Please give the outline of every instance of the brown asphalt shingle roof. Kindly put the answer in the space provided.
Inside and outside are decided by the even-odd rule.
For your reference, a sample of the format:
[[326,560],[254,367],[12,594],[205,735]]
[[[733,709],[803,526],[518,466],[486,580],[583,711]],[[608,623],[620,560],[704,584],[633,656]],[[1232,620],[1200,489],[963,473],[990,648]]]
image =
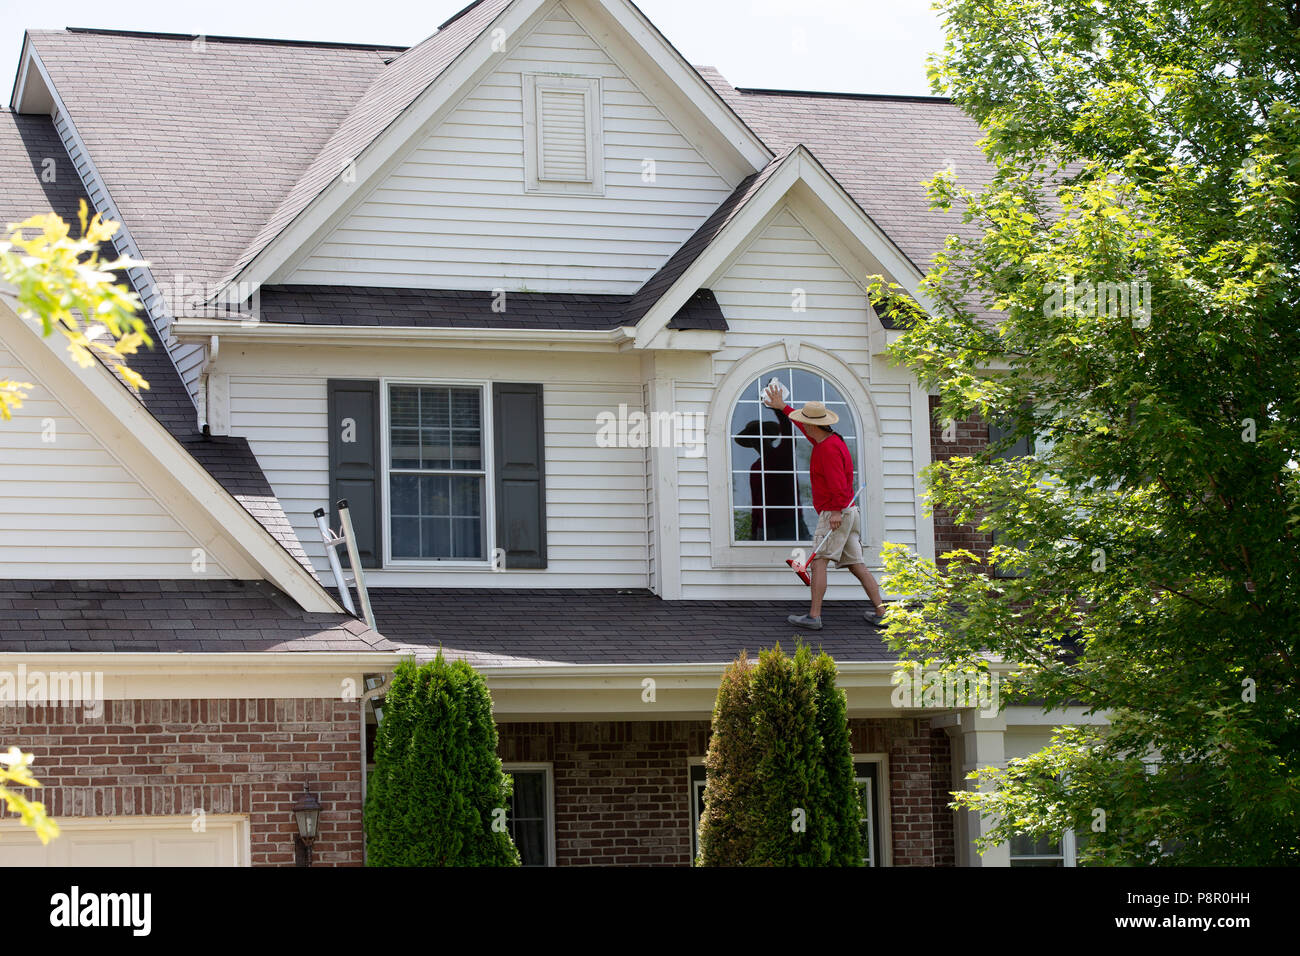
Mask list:
[[191,38],[58,30],[34,30],[28,34],[145,259],[151,262],[157,281],[170,281],[178,271],[193,283],[215,281],[250,243],[381,70],[393,51],[208,38],[204,48],[196,51]]
[[[377,627],[390,640],[422,649],[417,656],[427,656],[441,646],[448,657],[463,657],[473,665],[544,664],[726,663],[743,650],[754,652],[778,642],[792,650],[797,629],[786,623],[789,613],[807,613],[807,601],[664,601],[648,591],[603,590],[421,589],[371,588],[369,593]],[[838,661],[890,661],[898,659],[862,617],[870,602],[830,601],[823,607],[823,631],[800,633],[806,643],[823,648]]]
[[214,580],[100,580],[90,581],[0,580],[0,653],[43,652],[221,652],[396,651],[400,648],[349,615],[305,613],[289,598],[267,583]]
[[853,198],[922,272],[926,270],[950,233],[975,235],[971,227],[962,225],[959,214],[931,210],[923,183],[950,165],[961,184],[976,190],[989,184],[993,171],[977,143],[983,135],[977,124],[948,100],[936,97],[900,97],[750,90],[733,88],[713,67],[696,67],[703,76],[769,148],[779,152],[800,144],[807,147]]
[[[352,326],[591,331],[608,330],[635,324],[636,318],[628,314],[633,297],[624,295],[512,292],[505,295],[503,312],[494,311],[495,295],[491,292],[343,286],[262,286],[257,318],[266,323]],[[668,324],[671,329],[726,330],[726,322],[715,296],[707,289],[695,292]]]

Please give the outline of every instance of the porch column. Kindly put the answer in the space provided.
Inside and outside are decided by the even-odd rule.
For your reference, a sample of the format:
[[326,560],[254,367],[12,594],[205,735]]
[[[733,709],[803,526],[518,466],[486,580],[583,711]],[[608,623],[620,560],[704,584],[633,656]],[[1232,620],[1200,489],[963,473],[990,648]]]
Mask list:
[[[980,767],[1004,767],[1006,763],[1004,744],[1006,721],[1004,714],[984,718],[976,710],[966,709],[935,717],[931,726],[945,730],[952,742],[953,790],[973,789],[973,782],[965,779],[968,773]],[[1010,865],[1010,846],[1005,843],[988,850],[981,857],[975,846],[974,840],[992,829],[995,819],[983,818],[975,811],[959,811],[956,817],[956,864],[960,866],[983,867],[1006,867]]]

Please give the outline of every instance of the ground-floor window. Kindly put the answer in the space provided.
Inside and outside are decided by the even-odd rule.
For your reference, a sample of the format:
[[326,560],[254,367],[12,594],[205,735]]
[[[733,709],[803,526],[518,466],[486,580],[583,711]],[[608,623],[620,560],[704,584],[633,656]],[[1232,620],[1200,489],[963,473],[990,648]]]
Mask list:
[[551,766],[535,764],[504,764],[503,769],[512,776],[514,783],[513,792],[507,818],[509,832],[519,852],[523,866],[543,867],[554,865],[554,818]]
[[861,813],[859,828],[862,850],[863,866],[882,866],[880,826],[879,764],[875,762],[855,761],[854,770]]
[[[854,759],[854,771],[861,813],[859,822],[863,864],[867,866],[883,866],[882,837],[882,802],[880,764],[877,760]],[[699,854],[699,827],[703,812],[707,778],[705,766],[700,760],[689,765],[689,788],[691,811],[692,836],[691,851],[693,865]]]
[[691,810],[691,850],[692,864],[693,866],[699,854],[699,828],[704,808],[704,798],[706,779],[706,768],[701,762],[691,764],[689,781]]
[[1015,867],[1075,867],[1075,834],[1068,829],[1058,840],[1047,837],[1036,838],[1025,835],[1013,837],[1010,844],[1010,866]]

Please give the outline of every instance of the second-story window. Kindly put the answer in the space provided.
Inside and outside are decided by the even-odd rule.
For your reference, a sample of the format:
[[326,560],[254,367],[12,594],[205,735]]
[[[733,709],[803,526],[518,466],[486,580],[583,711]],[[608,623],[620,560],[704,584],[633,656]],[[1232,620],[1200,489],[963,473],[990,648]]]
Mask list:
[[854,463],[857,480],[861,482],[857,427],[854,412],[836,386],[810,370],[791,366],[769,370],[748,383],[734,406],[729,427],[729,445],[732,493],[732,522],[735,542],[809,543],[819,520],[812,503],[810,468],[812,445],[785,416],[763,404],[763,392],[773,380],[782,385],[788,403],[798,409],[810,401],[820,401],[840,418],[833,428],[843,438]]
[[485,516],[486,475],[483,430],[483,390],[480,386],[396,385],[389,386],[389,477],[390,550],[393,560],[483,561],[486,553]]

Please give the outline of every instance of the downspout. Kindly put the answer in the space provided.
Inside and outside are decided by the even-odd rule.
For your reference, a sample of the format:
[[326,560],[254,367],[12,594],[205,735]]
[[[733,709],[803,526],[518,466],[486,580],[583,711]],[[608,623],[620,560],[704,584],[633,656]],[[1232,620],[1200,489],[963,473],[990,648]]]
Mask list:
[[207,350],[207,354],[200,375],[197,391],[197,413],[199,430],[206,435],[211,433],[209,427],[210,422],[209,413],[210,402],[209,395],[211,373],[219,355],[219,336],[211,335]]
[[366,705],[376,698],[386,693],[387,677],[374,675],[367,677],[363,675],[363,686],[373,681],[379,681],[360,695],[360,709],[359,713],[360,729],[361,809],[362,813],[362,866],[366,864],[367,852],[365,814],[368,786],[366,727]]

